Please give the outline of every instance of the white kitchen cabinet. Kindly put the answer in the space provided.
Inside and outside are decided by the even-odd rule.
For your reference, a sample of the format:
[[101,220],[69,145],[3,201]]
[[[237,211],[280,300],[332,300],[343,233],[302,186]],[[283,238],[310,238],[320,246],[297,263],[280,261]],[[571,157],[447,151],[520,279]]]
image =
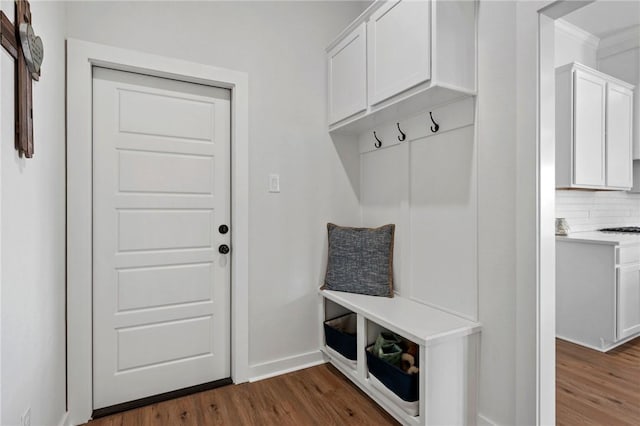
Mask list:
[[556,247],[556,319],[557,337],[565,340],[605,352],[627,341],[640,336],[640,236],[588,232],[572,234],[568,237],[558,237]]
[[607,82],[606,116],[606,186],[610,188],[623,189],[628,189],[632,187],[633,181],[632,171],[633,139],[632,129],[633,123],[633,91],[612,82]]
[[[456,101],[476,94],[477,19],[477,1],[409,0],[384,1],[379,0],[374,2],[327,47],[327,59],[329,66],[328,93],[329,99],[329,132],[357,135],[378,125],[386,123]],[[361,38],[366,46],[366,64],[363,71],[360,53],[338,72],[335,68],[336,54],[350,56],[362,51],[352,43],[359,43]],[[351,52],[343,54],[340,49],[350,42]],[[362,84],[366,87],[365,106],[363,107]],[[336,77],[338,73],[345,76],[343,85]],[[353,90],[344,90],[344,85],[358,88]],[[360,35],[363,24],[366,28],[365,36]],[[341,97],[338,103],[337,92]]]
[[616,278],[617,284],[617,325],[616,323],[617,338],[621,340],[633,335],[640,334],[640,264],[628,266],[622,266],[618,269]]
[[573,76],[574,90],[574,114],[573,121],[574,143],[574,156],[573,160],[574,170],[574,184],[588,186],[605,186],[605,112],[606,80],[597,76],[576,69]]
[[368,92],[372,105],[376,104],[411,87],[430,79],[430,46],[431,48],[429,17],[430,13],[430,5],[428,1],[407,1],[397,0],[386,3],[373,13],[367,24],[369,84]]
[[557,68],[556,73],[556,188],[606,189],[622,190],[632,188],[632,92],[634,86],[577,63],[573,63]]
[[366,25],[362,23],[327,53],[328,72],[328,84],[329,88],[328,99],[328,114],[330,123],[334,123],[367,109],[366,65]]
[[[640,86],[640,47],[637,38],[637,30],[630,28],[624,31],[631,36],[626,40],[631,41],[635,40],[635,47],[630,48],[628,43],[620,43],[618,37],[614,34],[608,42],[606,39],[601,40],[600,47],[598,51],[598,69],[617,78],[635,85],[636,87]],[[636,88],[634,95],[633,153],[633,160],[640,160],[640,93]],[[640,193],[640,187],[636,190]],[[640,184],[640,175],[638,181]]]

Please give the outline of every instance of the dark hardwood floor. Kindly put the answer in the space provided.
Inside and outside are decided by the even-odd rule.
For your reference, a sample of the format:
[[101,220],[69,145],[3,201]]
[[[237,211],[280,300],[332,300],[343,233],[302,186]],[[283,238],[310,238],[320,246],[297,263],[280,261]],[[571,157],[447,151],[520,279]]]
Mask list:
[[[257,382],[228,386],[89,421],[88,426],[215,425],[395,425],[399,424],[329,364],[326,364]],[[603,353],[557,339],[556,353],[557,357],[557,426],[640,425],[640,337],[607,353]]]
[[228,386],[97,419],[86,424],[89,426],[99,426],[204,425],[397,425],[398,423],[334,368],[328,364],[318,366],[257,382]]
[[608,426],[625,425],[640,425],[640,337],[629,342],[606,353],[596,351],[558,339],[556,349],[557,380],[556,385],[557,400],[556,407],[557,426],[592,425],[604,425]]

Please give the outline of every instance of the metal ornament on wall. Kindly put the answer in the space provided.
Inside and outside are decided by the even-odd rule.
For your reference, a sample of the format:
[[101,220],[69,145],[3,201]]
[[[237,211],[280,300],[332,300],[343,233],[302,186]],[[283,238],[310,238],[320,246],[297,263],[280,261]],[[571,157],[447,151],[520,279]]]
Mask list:
[[31,76],[35,81],[39,80],[41,64],[42,64],[44,55],[44,46],[41,37],[36,36],[32,26],[28,23],[23,23],[19,25],[19,30],[22,49],[27,66],[31,74]]

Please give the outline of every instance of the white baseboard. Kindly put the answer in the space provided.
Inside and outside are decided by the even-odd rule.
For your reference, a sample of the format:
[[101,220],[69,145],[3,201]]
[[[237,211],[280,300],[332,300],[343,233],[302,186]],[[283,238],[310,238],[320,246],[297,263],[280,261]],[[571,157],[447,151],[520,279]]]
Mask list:
[[321,352],[318,350],[310,352],[279,359],[263,363],[253,365],[249,367],[250,373],[250,382],[254,382],[287,373],[306,368],[322,364],[326,362]]
[[68,411],[64,413],[62,417],[58,423],[58,426],[72,426],[70,419],[69,413]]
[[478,414],[478,418],[477,425],[480,426],[497,426],[497,423],[480,414]]
[[611,342],[610,344],[605,347],[598,347],[575,339],[564,337],[560,335],[556,335],[557,338],[565,341],[597,351],[603,353],[605,353],[634,339],[640,337],[637,333],[633,335],[626,338],[615,342]]

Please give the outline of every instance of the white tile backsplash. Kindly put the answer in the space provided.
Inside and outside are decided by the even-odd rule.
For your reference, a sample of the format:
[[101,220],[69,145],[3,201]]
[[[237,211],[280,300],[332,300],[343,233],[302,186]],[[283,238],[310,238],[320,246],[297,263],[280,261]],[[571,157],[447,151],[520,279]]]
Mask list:
[[640,226],[640,195],[621,191],[591,191],[569,190],[556,190],[556,217],[564,217],[568,222],[572,232],[589,231],[600,229],[605,227],[624,226]]

